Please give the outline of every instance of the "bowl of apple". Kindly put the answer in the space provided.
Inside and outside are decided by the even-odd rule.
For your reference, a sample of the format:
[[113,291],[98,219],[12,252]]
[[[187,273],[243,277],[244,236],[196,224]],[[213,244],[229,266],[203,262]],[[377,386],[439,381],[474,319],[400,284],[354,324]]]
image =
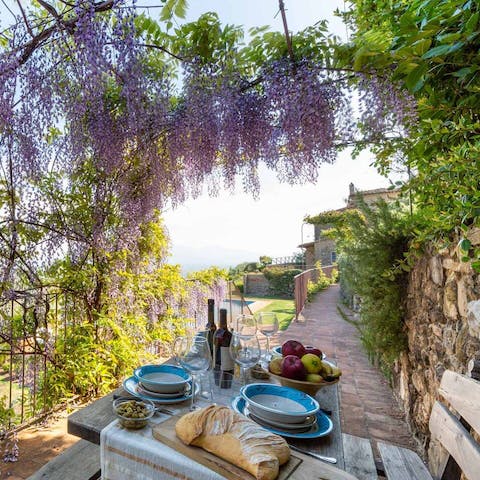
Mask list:
[[293,340],[289,340],[282,345],[282,357],[278,356],[274,356],[269,364],[269,371],[272,377],[282,385],[297,389],[310,395],[315,395],[319,389],[337,383],[342,373],[340,369],[330,362],[324,359],[321,351],[314,347],[305,347],[300,342]]

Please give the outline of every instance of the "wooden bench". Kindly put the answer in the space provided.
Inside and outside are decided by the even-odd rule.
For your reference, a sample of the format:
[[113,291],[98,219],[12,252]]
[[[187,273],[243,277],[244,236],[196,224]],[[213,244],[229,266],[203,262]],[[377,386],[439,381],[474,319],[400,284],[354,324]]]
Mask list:
[[469,480],[480,480],[480,447],[471,434],[472,430],[480,434],[480,382],[466,376],[448,370],[443,373],[439,391],[440,397],[447,401],[454,412],[450,411],[446,406],[438,401],[434,404],[430,418],[429,425],[431,434],[430,457],[430,473],[417,454],[407,449],[379,442],[378,445],[387,478],[391,480],[430,480],[434,478],[438,480],[458,480],[461,476],[461,472]]
[[26,480],[95,480],[100,478],[100,447],[97,445],[85,440],[80,440],[53,459]]

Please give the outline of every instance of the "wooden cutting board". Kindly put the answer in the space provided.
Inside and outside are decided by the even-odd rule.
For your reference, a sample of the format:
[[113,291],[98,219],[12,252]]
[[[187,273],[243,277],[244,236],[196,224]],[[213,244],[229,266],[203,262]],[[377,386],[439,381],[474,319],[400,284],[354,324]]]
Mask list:
[[[216,456],[198,447],[184,445],[177,437],[175,433],[175,425],[180,417],[174,416],[164,422],[153,427],[153,435],[156,439],[193,460],[216,472],[229,480],[255,480],[255,478],[247,472]],[[356,477],[331,465],[305,455],[295,452],[287,463],[280,467],[280,471],[277,480],[358,480]]]
[[[166,421],[153,427],[153,435],[156,439],[191,459],[196,462],[201,464],[230,480],[255,480],[255,477],[244,470],[198,447],[186,445],[178,439],[175,433],[175,425],[179,418],[174,416]],[[295,469],[302,463],[302,459],[292,455],[289,462],[280,467],[280,472],[277,480],[284,480],[288,479]]]

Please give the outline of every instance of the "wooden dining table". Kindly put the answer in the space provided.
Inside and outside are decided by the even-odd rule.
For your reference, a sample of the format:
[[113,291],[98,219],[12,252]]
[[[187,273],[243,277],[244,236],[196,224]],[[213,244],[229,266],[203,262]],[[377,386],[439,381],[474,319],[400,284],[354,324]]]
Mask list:
[[[331,476],[316,476],[311,478],[351,479],[356,478],[344,472],[345,476],[335,476],[335,469],[346,470],[352,473],[352,466],[349,460],[345,461],[344,445],[345,441],[341,431],[340,414],[339,389],[337,384],[332,384],[319,390],[315,397],[323,411],[327,413],[333,424],[333,429],[329,434],[323,437],[312,439],[302,439],[286,438],[289,444],[310,453],[336,458],[336,464],[331,466],[318,460],[313,460],[314,465],[318,463],[318,470],[328,472],[333,467]],[[129,395],[122,387],[113,392],[93,402],[87,406],[71,414],[68,418],[68,432],[71,434],[96,444],[100,444],[100,432],[115,419],[112,404],[114,398]],[[163,406],[168,409],[175,409],[175,415],[181,415],[188,412],[190,407],[190,400],[182,403]],[[227,404],[230,399],[224,398],[212,398],[216,404]],[[295,454],[312,462],[312,458],[296,451]],[[206,400],[199,399],[200,406],[209,404]],[[253,380],[253,382],[268,382],[271,380]]]

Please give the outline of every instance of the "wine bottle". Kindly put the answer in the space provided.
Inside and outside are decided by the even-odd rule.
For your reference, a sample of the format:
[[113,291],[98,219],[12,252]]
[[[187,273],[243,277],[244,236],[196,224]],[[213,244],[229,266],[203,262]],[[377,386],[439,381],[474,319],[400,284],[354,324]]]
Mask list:
[[225,372],[233,375],[234,371],[234,363],[230,353],[230,346],[232,335],[227,326],[227,309],[220,309],[220,315],[219,326],[215,333],[214,339],[215,353],[214,378],[216,385],[220,384],[220,388],[230,388],[231,379],[231,375],[224,375]]
[[210,350],[213,359],[214,352],[215,354],[213,343],[216,327],[214,317],[214,313],[215,303],[214,299],[208,299],[208,316],[206,328],[207,332],[207,337]]

